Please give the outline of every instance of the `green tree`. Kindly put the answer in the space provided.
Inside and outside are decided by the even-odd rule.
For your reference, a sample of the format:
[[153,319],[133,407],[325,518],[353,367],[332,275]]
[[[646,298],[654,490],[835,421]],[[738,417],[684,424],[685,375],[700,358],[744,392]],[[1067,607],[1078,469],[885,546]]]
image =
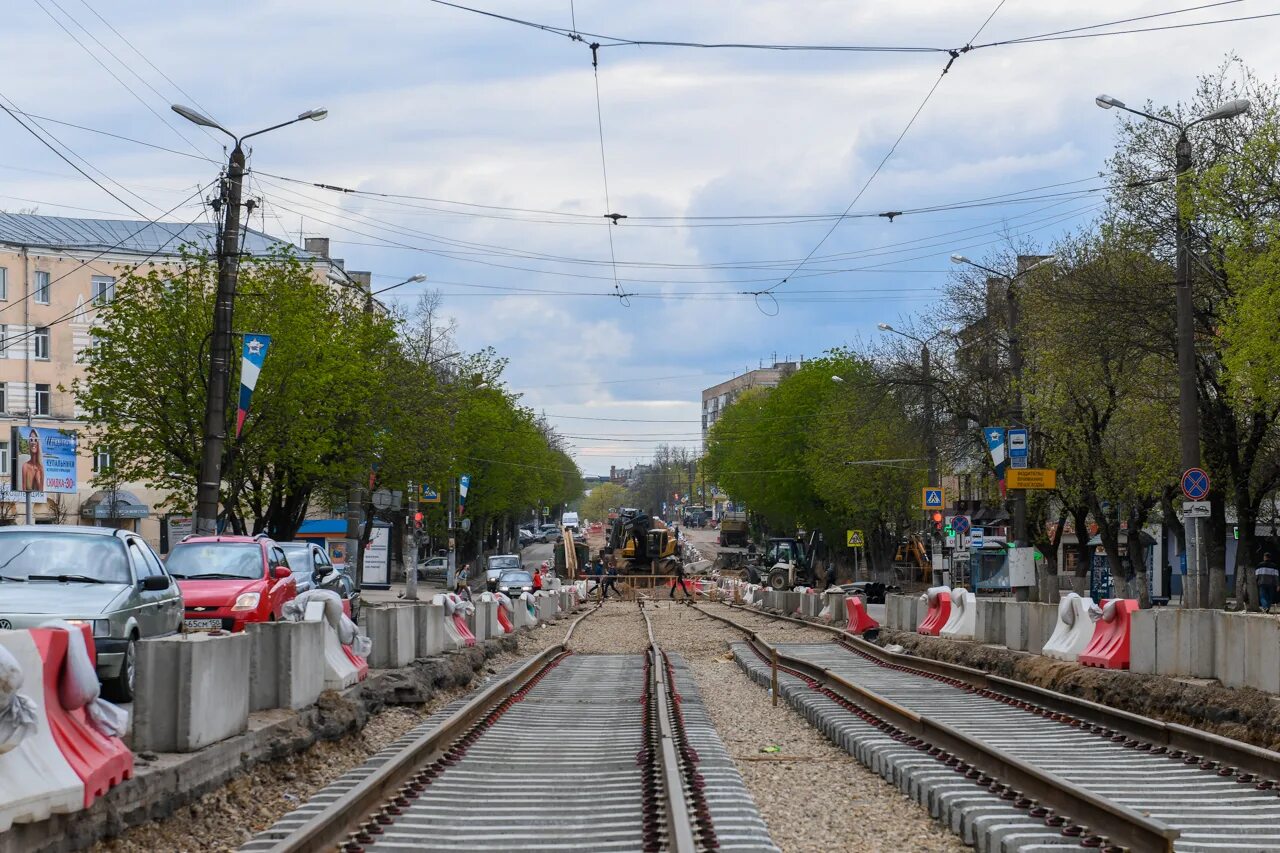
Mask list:
[[583,501],[581,511],[584,517],[590,520],[603,522],[607,520],[609,510],[622,506],[627,494],[626,489],[619,485],[612,483],[602,483],[593,487],[587,498]]

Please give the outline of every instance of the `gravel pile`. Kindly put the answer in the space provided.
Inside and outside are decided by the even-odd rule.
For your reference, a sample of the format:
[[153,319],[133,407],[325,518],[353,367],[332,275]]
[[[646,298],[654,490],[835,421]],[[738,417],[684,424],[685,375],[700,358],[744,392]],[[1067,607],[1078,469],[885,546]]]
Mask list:
[[[649,609],[657,638],[664,650],[681,653],[688,662],[713,721],[769,827],[773,840],[787,853],[819,853],[839,849],[896,853],[945,853],[968,850],[962,842],[933,821],[923,809],[830,742],[785,703],[774,708],[767,693],[749,679],[727,652],[727,642],[742,640],[742,634],[687,607],[663,603]],[[757,627],[769,641],[803,642],[828,639],[820,632],[734,611],[731,619]]]

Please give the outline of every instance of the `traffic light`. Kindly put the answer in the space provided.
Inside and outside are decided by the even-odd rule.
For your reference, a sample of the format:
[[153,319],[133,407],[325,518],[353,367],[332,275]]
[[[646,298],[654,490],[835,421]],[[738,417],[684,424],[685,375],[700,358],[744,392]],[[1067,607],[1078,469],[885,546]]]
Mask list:
[[936,534],[940,536],[943,534],[943,516],[941,512],[934,512],[932,515],[933,525]]
[[414,518],[415,528],[420,529],[422,528],[424,518],[424,514],[420,511],[415,513]]

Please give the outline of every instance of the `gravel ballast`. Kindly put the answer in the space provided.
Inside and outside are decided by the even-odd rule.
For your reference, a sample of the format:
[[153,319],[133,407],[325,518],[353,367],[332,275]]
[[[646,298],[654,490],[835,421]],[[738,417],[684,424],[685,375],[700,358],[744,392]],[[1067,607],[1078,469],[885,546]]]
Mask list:
[[[889,853],[936,851],[943,853],[968,849],[960,840],[933,821],[923,809],[824,736],[785,703],[773,707],[767,690],[761,689],[737,666],[727,646],[742,639],[741,633],[687,607],[665,603],[648,605],[658,642],[665,650],[683,655],[700,690],[709,713],[769,827],[771,838],[787,853],[815,853],[843,849]],[[734,610],[732,618],[758,630],[770,641],[803,642],[828,640],[824,633]],[[606,610],[625,606],[608,604]]]

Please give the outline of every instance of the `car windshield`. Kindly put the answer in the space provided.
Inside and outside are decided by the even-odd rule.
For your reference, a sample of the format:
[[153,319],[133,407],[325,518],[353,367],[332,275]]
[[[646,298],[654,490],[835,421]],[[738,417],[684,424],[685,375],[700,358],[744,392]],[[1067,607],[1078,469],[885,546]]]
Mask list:
[[280,543],[280,547],[285,554],[290,568],[305,568],[311,561],[309,544],[305,543]]
[[500,576],[499,582],[501,585],[516,586],[529,586],[533,584],[532,576],[526,572],[506,572]]
[[520,557],[516,556],[502,555],[489,558],[488,565],[488,570],[500,570],[519,569],[521,565]]
[[15,531],[0,533],[0,578],[4,581],[64,580],[68,582],[130,584],[131,578],[124,542],[114,536],[46,531]]
[[256,579],[264,576],[261,548],[257,543],[208,542],[180,544],[170,553],[166,565],[171,576],[181,579]]

